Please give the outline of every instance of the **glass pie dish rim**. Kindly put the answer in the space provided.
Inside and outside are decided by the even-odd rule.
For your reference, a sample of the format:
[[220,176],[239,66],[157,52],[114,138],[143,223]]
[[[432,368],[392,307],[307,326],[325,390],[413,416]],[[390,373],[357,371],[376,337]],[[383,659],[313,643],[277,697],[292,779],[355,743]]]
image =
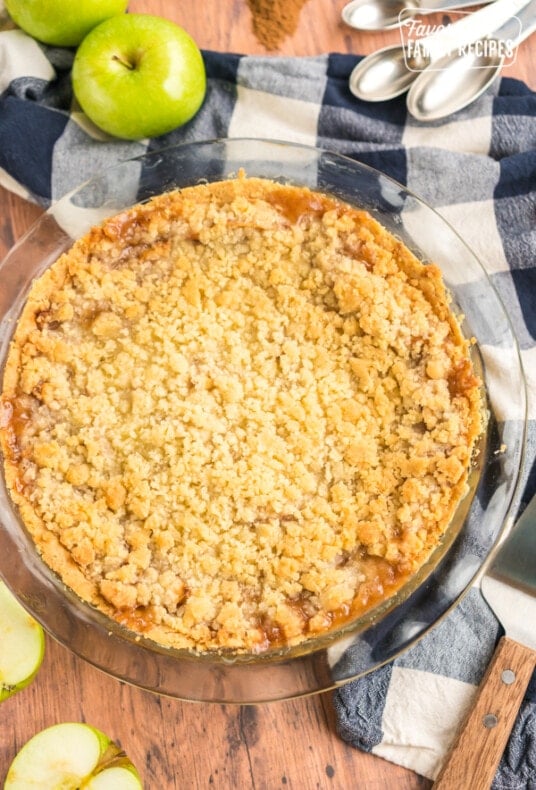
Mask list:
[[[431,559],[399,592],[357,620],[319,638],[313,638],[297,646],[244,657],[209,654],[198,654],[161,646],[132,633],[83,602],[58,579],[37,556],[27,557],[31,538],[0,530],[0,545],[7,542],[23,559],[24,571],[29,571],[33,582],[44,589],[43,596],[54,594],[59,604],[64,607],[68,622],[72,617],[84,628],[89,624],[99,641],[124,647],[135,653],[132,663],[133,671],[117,671],[106,647],[98,657],[77,635],[74,643],[68,638],[69,628],[59,627],[52,612],[43,611],[31,592],[23,590],[21,579],[0,558],[0,573],[21,601],[52,636],[90,663],[114,676],[153,691],[186,699],[223,702],[256,702],[287,698],[327,690],[375,669],[393,658],[423,636],[459,602],[489,558],[490,550],[478,569],[442,610],[434,622],[426,624],[395,652],[380,658],[365,670],[338,678],[324,668],[326,656],[336,644],[366,637],[368,631],[375,628],[431,580],[437,567],[445,560],[457,539],[457,531],[451,530],[444,544],[433,553]],[[273,152],[285,150],[280,162],[283,168],[289,155],[318,157],[318,161],[331,158],[335,162],[364,177],[377,178],[384,188],[388,185],[436,216],[469,252],[498,300],[502,304],[481,264],[455,230],[432,208],[408,189],[383,173],[343,155],[319,148],[281,141],[246,138],[233,138],[187,143],[165,147],[132,157],[117,164],[117,172],[131,162],[141,163],[175,153],[187,155],[212,150],[221,152],[241,148],[243,152],[250,146]],[[170,661],[189,667],[193,666],[234,677],[240,672],[256,672],[259,667],[263,678],[270,669],[294,668],[301,663],[307,664],[306,675],[311,661],[316,666],[312,677],[293,689],[291,680],[283,682],[284,690],[260,691],[256,694],[249,682],[245,692],[238,678],[214,692],[212,683],[209,690],[194,691],[187,695],[180,681],[180,692],[174,689],[175,672],[167,667]],[[103,174],[96,174],[55,203],[20,239],[0,265],[0,273],[12,257],[32,241],[46,222],[58,214],[58,207],[71,202],[92,184],[96,184]],[[523,462],[524,437],[526,429],[526,396],[522,432],[514,477],[508,488],[509,499],[496,540],[509,528],[508,519],[515,501]],[[148,681],[138,664],[148,658],[165,663],[166,682],[162,684]],[[526,388],[518,345],[504,306],[504,317],[511,330],[522,382]],[[1,324],[13,323],[12,311],[9,307]],[[461,506],[470,509],[473,503],[470,499]],[[207,177],[197,173],[197,182]],[[477,479],[472,495],[476,493]],[[196,158],[193,154],[194,171]]]

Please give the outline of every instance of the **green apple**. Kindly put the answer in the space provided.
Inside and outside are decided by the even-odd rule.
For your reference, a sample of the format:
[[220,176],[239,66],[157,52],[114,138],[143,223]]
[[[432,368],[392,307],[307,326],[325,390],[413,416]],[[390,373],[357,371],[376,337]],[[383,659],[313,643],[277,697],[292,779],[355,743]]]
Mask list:
[[0,581],[0,702],[28,685],[35,676],[41,664],[44,653],[45,639],[43,629],[26,611],[11,593],[4,583]]
[[129,0],[71,0],[4,0],[6,9],[15,23],[28,34],[41,42],[57,46],[77,46],[92,28],[108,18],[125,12]]
[[109,19],[92,30],[78,48],[73,64],[72,77],[74,93],[82,109],[95,125],[111,135],[126,139],[138,139],[162,135],[182,125],[192,118],[201,106],[206,92],[206,77],[203,59],[197,45],[184,29],[169,20],[156,16],[141,14],[128,14]]
[[4,790],[25,790],[46,788],[50,790],[76,790],[82,787],[86,790],[142,790],[141,779],[136,769],[123,751],[101,731],[85,723],[67,722],[51,726],[37,733],[23,746],[12,762],[5,781]]

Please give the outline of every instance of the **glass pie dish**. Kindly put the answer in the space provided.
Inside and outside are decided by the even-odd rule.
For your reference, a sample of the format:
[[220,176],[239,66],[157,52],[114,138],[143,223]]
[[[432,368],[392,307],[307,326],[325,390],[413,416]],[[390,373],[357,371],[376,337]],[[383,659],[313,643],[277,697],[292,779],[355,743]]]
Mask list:
[[115,677],[154,692],[194,701],[253,703],[294,697],[330,689],[380,667],[417,641],[457,603],[479,574],[499,536],[509,527],[523,455],[526,418],[525,384],[517,344],[506,312],[480,263],[454,230],[435,212],[409,191],[381,173],[345,157],[314,148],[267,140],[234,139],[185,144],[154,151],[125,161],[91,179],[54,204],[9,253],[0,268],[0,366],[4,364],[11,337],[32,281],[92,226],[130,206],[170,190],[231,177],[243,168],[246,174],[318,190],[366,210],[422,260],[435,262],[441,269],[466,337],[475,337],[474,364],[483,379],[489,415],[469,477],[469,491],[460,504],[440,544],[419,571],[397,593],[363,615],[330,632],[291,647],[270,649],[260,654],[224,655],[166,648],[120,625],[77,597],[41,559],[10,498],[4,480],[0,480],[0,572],[13,592],[53,637],[91,664]]

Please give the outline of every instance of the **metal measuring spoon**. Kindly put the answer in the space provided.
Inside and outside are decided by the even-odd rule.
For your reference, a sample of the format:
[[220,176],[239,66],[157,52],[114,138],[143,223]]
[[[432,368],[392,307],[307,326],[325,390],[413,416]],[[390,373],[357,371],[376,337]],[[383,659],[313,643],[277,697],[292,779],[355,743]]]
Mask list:
[[415,58],[408,55],[406,47],[402,45],[392,45],[379,50],[361,60],[353,70],[349,79],[349,88],[353,95],[361,99],[374,102],[388,100],[396,97],[407,91],[418,75],[429,64],[430,59],[426,57]]
[[467,52],[460,55],[447,55],[434,62],[433,69],[428,68],[420,74],[411,87],[407,97],[407,109],[412,116],[421,121],[429,121],[441,119],[467,106],[480,96],[500,74],[506,57],[506,51],[514,52],[518,45],[536,30],[536,0],[531,1],[512,18],[494,32],[493,36],[481,39],[477,42],[479,47],[469,47]]
[[[342,8],[341,16],[344,22],[351,27],[361,30],[387,30],[399,27],[402,23],[416,14],[421,15],[445,10],[458,9],[475,5],[475,0],[352,0]],[[492,0],[480,0],[480,3],[488,3]]]
[[389,100],[403,94],[430,63],[452,51],[454,41],[457,47],[473,42],[499,27],[529,0],[495,0],[491,4],[471,14],[467,14],[460,20],[433,34],[418,41],[418,50],[415,46],[411,51],[408,44],[391,45],[363,58],[352,71],[349,80],[349,88],[353,95],[360,99],[373,102]]

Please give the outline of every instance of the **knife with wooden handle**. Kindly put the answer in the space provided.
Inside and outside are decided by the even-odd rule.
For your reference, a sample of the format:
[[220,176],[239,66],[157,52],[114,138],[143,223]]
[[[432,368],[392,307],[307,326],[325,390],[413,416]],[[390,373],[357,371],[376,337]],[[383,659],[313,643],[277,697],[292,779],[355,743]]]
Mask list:
[[536,664],[536,495],[531,501],[510,534],[501,546],[490,567],[483,576],[481,583],[482,594],[504,628],[506,634],[500,640],[477,693],[476,699],[433,786],[434,790],[489,790]]

